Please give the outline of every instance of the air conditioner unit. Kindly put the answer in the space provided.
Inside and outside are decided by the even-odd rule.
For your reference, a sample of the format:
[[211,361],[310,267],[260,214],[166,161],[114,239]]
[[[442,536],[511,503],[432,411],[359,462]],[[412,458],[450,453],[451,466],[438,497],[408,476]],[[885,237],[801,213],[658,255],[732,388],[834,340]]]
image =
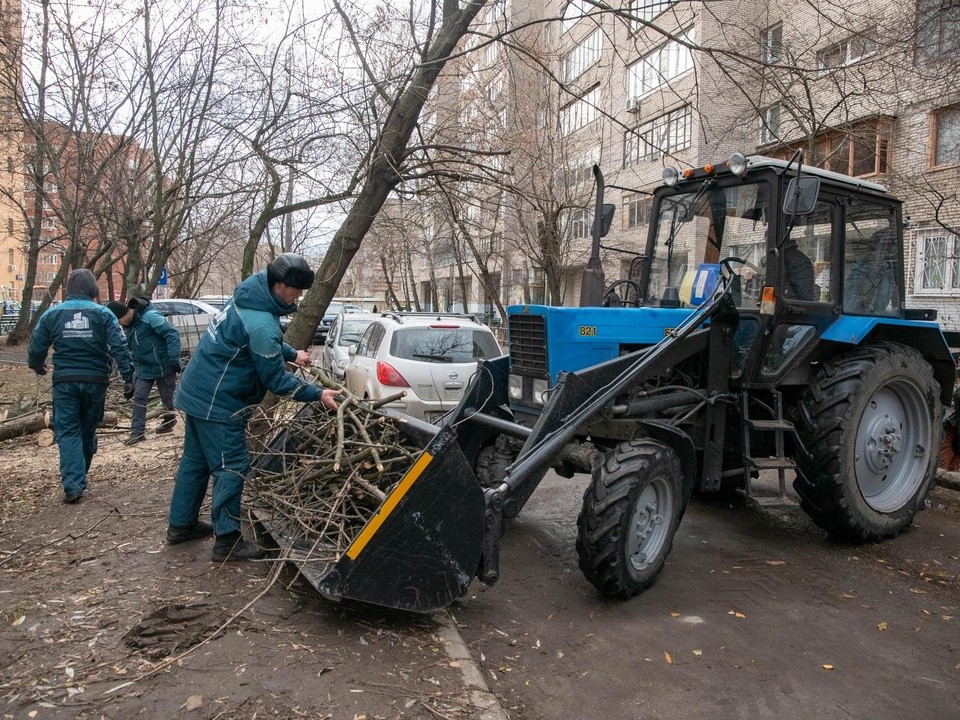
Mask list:
[[640,98],[634,98],[628,99],[626,108],[628,112],[635,113],[640,113],[641,109],[641,102]]
[[14,264],[9,264],[8,267],[8,272],[15,273],[17,269],[16,265]]

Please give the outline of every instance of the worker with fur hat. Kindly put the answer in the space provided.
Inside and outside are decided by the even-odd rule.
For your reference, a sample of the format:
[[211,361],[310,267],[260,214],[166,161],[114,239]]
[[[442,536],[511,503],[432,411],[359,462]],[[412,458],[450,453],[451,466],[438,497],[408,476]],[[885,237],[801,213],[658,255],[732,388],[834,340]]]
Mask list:
[[66,284],[67,297],[64,302],[47,310],[40,318],[30,338],[27,364],[39,375],[47,374],[46,360],[49,349],[53,347],[52,363],[53,427],[60,454],[60,475],[66,503],[76,503],[82,498],[87,487],[87,473],[97,449],[96,430],[103,418],[106,393],[114,363],[124,381],[124,392],[132,396],[134,371],[127,342],[114,314],[98,303],[99,289],[94,275],[89,269],[82,268],[71,271]]
[[[283,342],[279,317],[295,312],[300,294],[313,284],[314,274],[305,259],[293,253],[282,253],[265,269],[238,284],[231,303],[213,319],[183,373],[175,398],[175,406],[185,414],[185,440],[171,501],[167,542],[173,544],[216,534],[212,557],[214,561],[256,559],[264,555],[258,546],[242,539],[239,522],[244,479],[250,464],[245,433],[246,423],[253,409],[268,391],[304,402],[319,401],[330,409],[336,409],[335,393],[308,382],[286,370],[286,361],[302,366],[309,364],[310,355]],[[212,496],[212,526],[198,519],[211,475],[213,479]]]
[[130,434],[123,442],[129,446],[145,440],[147,402],[154,383],[165,411],[156,432],[160,434],[172,432],[176,422],[173,401],[177,375],[181,370],[180,354],[181,345],[179,332],[159,313],[150,309],[150,300],[145,298],[131,298],[127,304],[115,301],[108,302],[107,306],[117,317],[120,325],[124,328],[136,369]]

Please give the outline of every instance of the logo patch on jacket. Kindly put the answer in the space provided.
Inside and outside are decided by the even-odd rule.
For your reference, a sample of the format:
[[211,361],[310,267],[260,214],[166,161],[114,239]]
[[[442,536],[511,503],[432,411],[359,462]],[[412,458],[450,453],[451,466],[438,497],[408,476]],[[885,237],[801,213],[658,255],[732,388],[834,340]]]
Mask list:
[[92,332],[90,328],[90,322],[88,318],[84,316],[82,312],[78,312],[74,314],[72,321],[65,322],[63,336],[66,337],[92,337]]

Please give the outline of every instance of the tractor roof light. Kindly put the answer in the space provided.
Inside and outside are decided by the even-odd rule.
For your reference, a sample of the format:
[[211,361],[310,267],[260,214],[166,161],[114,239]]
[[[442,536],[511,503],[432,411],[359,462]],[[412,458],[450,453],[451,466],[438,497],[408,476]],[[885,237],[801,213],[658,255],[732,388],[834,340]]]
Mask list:
[[665,185],[672,187],[676,185],[679,179],[679,174],[676,168],[668,166],[663,169],[663,181]]
[[747,170],[747,162],[745,156],[741,153],[738,152],[731,155],[727,163],[730,170],[734,175],[743,177]]

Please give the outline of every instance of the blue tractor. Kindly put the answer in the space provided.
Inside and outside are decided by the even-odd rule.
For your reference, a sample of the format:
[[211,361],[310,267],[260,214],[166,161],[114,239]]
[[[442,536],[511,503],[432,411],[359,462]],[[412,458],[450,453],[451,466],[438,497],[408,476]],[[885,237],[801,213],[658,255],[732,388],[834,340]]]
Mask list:
[[[507,521],[518,514],[547,471],[590,474],[577,522],[579,566],[588,580],[607,596],[632,597],[652,585],[663,566],[691,494],[737,490],[756,505],[784,500],[786,471],[793,471],[801,506],[829,534],[855,542],[889,539],[910,525],[934,485],[942,438],[944,410],[952,395],[957,370],[933,311],[905,309],[902,204],[881,185],[787,161],[734,154],[727,162],[665,174],[665,182],[651,196],[647,250],[632,260],[630,277],[605,285],[599,263],[600,242],[612,220],[613,206],[603,204],[603,182],[598,169],[593,256],[583,278],[583,307],[513,306],[508,309],[509,356],[481,363],[461,403],[438,428],[409,423],[427,449],[337,565],[314,580],[321,593],[420,611],[446,604],[465,593],[474,576],[489,584],[498,579],[500,541]],[[757,491],[772,475],[780,481],[770,497]]]

